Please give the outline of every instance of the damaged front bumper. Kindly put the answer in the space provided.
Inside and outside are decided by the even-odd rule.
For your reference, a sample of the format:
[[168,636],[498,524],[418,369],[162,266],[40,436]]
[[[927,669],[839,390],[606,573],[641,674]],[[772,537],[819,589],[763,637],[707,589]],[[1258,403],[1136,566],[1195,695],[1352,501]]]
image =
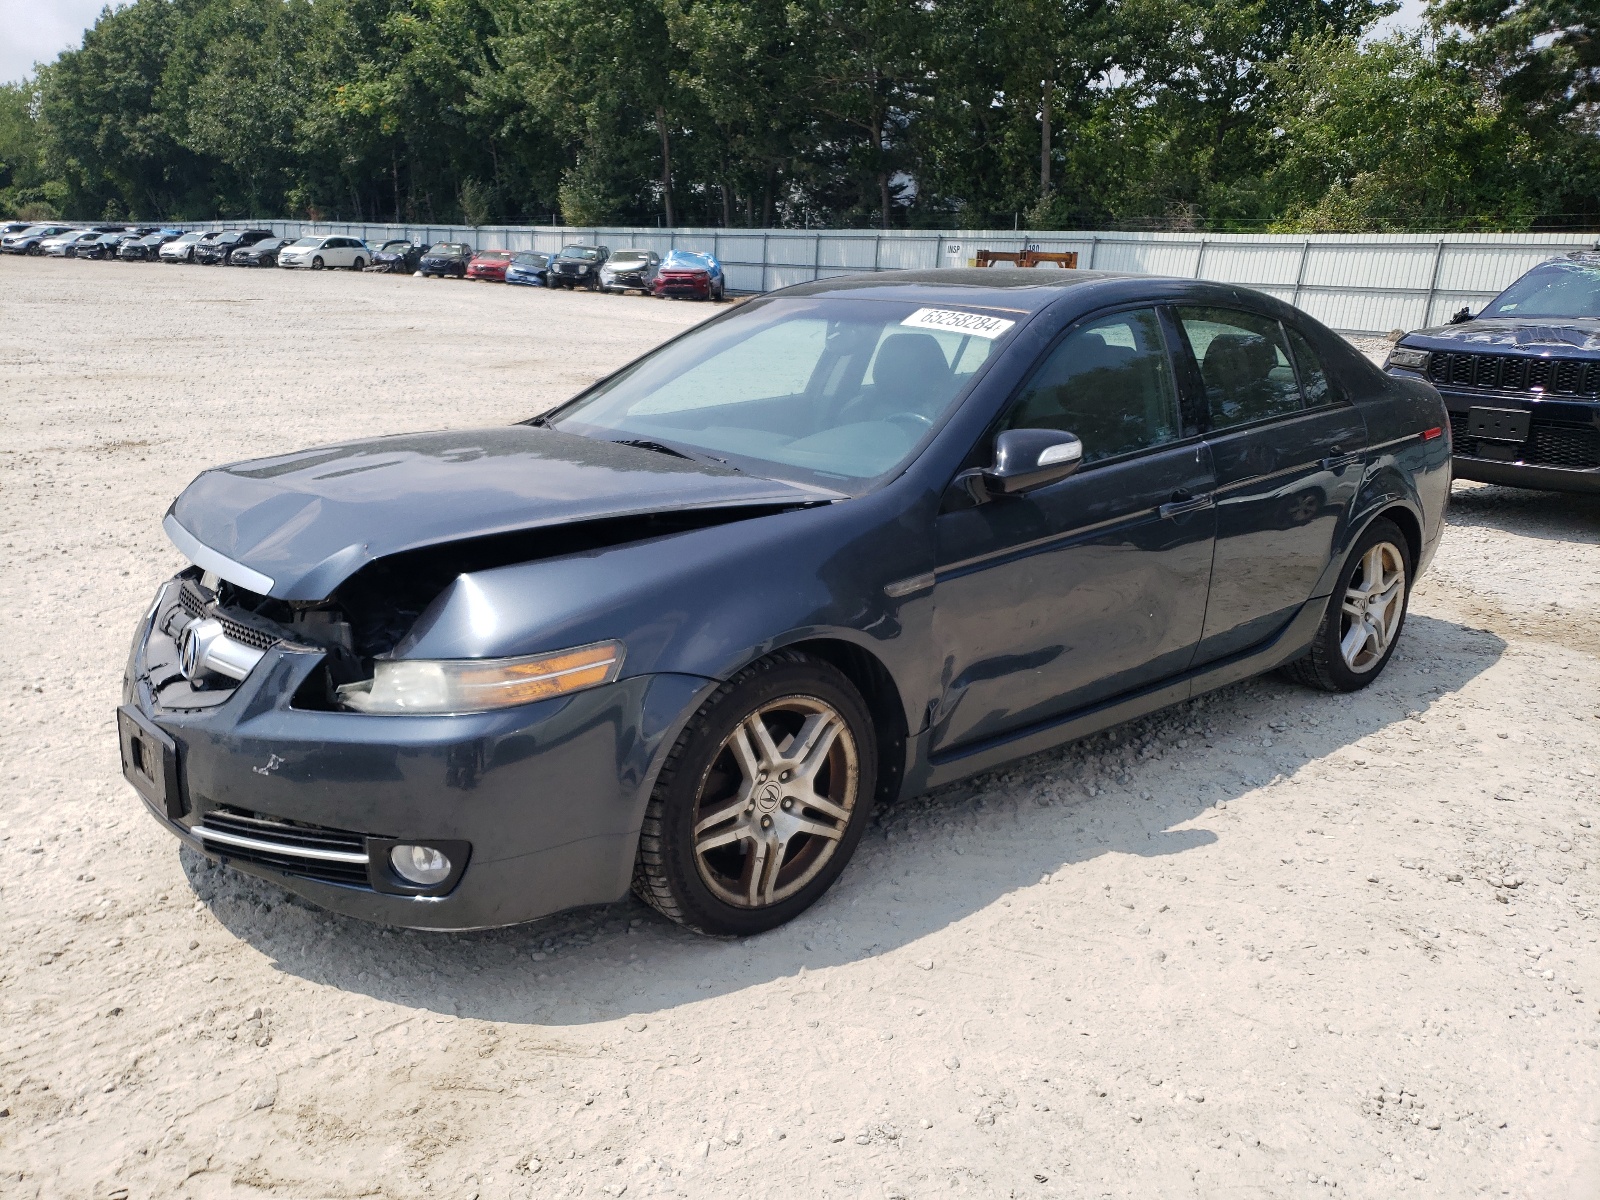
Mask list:
[[[487,713],[444,716],[379,716],[300,706],[329,651],[283,639],[272,640],[238,681],[212,673],[199,687],[184,676],[175,630],[185,622],[182,591],[188,572],[165,585],[134,635],[118,720],[124,772],[156,819],[194,850],[287,888],[332,911],[399,926],[430,929],[469,929],[516,924],[580,905],[615,901],[629,888],[643,810],[661,757],[714,681],[676,673],[636,676],[574,695]],[[408,843],[438,848],[451,857],[451,876],[432,888],[407,884],[391,866],[390,850]],[[262,632],[242,624],[240,638]]]

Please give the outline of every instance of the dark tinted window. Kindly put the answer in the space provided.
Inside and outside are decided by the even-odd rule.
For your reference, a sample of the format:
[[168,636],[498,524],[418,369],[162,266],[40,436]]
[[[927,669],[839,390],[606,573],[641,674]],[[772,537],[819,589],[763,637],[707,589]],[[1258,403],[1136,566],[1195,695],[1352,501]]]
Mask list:
[[1073,432],[1083,443],[1086,463],[1176,440],[1181,435],[1176,393],[1158,316],[1153,309],[1141,309],[1092,319],[1068,334],[1033,373],[1003,423],[1001,428],[1045,428]]
[[1181,307],[1176,311],[1200,369],[1205,390],[1211,428],[1220,429],[1300,411],[1302,402],[1280,324],[1275,320],[1254,314],[1215,308]]
[[1331,402],[1333,396],[1326,373],[1320,361],[1302,334],[1291,326],[1285,325],[1297,368],[1306,408],[1316,407]]

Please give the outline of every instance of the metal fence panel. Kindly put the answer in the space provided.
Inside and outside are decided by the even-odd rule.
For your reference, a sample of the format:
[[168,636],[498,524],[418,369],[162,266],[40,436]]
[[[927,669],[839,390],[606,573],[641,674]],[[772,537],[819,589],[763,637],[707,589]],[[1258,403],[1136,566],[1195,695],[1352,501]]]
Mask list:
[[[1441,323],[1460,307],[1478,308],[1534,264],[1596,243],[1593,234],[1481,234],[1261,235],[1069,231],[712,229],[611,227],[404,225],[276,220],[225,223],[267,228],[282,237],[334,234],[355,236],[375,245],[397,237],[420,242],[465,242],[477,249],[500,248],[554,253],[574,241],[653,250],[664,254],[675,248],[712,253],[724,262],[730,291],[755,292],[865,271],[967,267],[979,250],[1078,252],[1079,268],[1216,280],[1259,289],[1297,305],[1330,326],[1349,332],[1377,333]],[[185,228],[219,228],[224,222],[190,223]]]

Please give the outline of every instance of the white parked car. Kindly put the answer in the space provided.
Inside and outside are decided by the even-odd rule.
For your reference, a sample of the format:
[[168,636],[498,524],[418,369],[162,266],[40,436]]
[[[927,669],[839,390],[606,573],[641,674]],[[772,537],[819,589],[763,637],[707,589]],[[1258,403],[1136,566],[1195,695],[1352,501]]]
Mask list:
[[78,244],[98,240],[102,233],[92,230],[74,230],[70,232],[47,239],[40,245],[44,254],[50,256],[75,257]]
[[159,260],[165,262],[192,262],[194,246],[207,235],[207,231],[190,231],[173,240],[162,245],[158,253]]
[[362,270],[371,259],[371,252],[364,242],[352,237],[337,235],[319,235],[302,238],[282,248],[278,257],[278,266],[286,268],[308,268],[315,270],[338,267]]

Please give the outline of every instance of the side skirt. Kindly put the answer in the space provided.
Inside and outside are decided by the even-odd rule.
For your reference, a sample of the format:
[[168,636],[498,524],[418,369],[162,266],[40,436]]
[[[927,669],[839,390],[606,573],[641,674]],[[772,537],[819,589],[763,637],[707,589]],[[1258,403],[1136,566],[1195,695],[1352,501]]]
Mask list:
[[1216,689],[1266,672],[1295,658],[1309,646],[1327,608],[1327,597],[1310,599],[1275,638],[1238,655],[1167,680],[1160,684],[997,737],[931,756],[926,745],[931,732],[925,730],[913,739],[902,795],[913,795],[1070,742]]

